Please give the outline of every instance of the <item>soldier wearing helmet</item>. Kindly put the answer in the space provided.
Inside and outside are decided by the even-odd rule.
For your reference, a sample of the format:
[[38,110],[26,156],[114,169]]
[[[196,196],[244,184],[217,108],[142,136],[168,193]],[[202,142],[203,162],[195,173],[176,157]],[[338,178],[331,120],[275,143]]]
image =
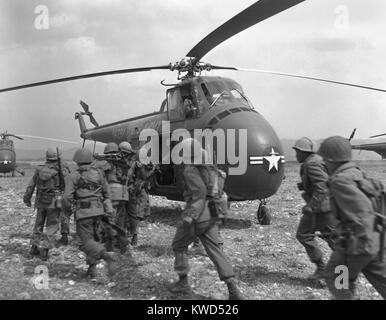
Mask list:
[[[219,274],[219,278],[227,284],[229,293],[229,299],[234,300],[242,299],[241,293],[238,290],[233,269],[227,258],[219,245],[218,233],[218,221],[224,213],[217,205],[221,202],[222,190],[221,186],[216,178],[217,174],[215,165],[206,165],[204,158],[208,159],[207,153],[201,146],[200,142],[194,139],[190,138],[182,141],[179,146],[183,151],[183,162],[180,168],[183,180],[183,193],[186,203],[186,207],[182,214],[181,220],[177,228],[172,244],[175,257],[174,268],[180,279],[167,287],[172,293],[189,293],[191,290],[188,278],[189,266],[187,252],[188,247],[197,237],[201,240],[208,255],[215,265]],[[184,152],[188,150],[194,150],[193,153]]]
[[314,273],[307,278],[310,280],[314,280],[318,281],[322,279],[325,266],[322,252],[317,242],[315,232],[319,231],[324,235],[323,239],[332,247],[331,233],[336,223],[334,218],[330,211],[328,189],[327,185],[328,177],[327,171],[323,160],[319,155],[315,154],[315,147],[313,141],[306,137],[303,137],[296,141],[293,148],[296,152],[297,161],[301,163],[300,172],[301,182],[298,183],[298,190],[303,191],[302,196],[306,203],[302,210],[302,216],[300,220],[296,235],[297,240],[303,245],[311,261],[316,265],[316,269]]
[[80,248],[86,255],[86,260],[89,266],[86,274],[92,278],[96,278],[96,265],[99,259],[103,259],[108,263],[109,275],[115,274],[116,268],[116,258],[113,252],[109,252],[101,242],[103,233],[110,232],[103,221],[105,217],[110,220],[113,213],[110,191],[103,171],[93,164],[92,165],[93,157],[91,151],[87,149],[78,149],[75,153],[73,159],[79,167],[67,177],[65,191],[63,197],[63,202],[67,208],[74,204],[75,206],[75,217],[77,234],[81,242]]
[[[128,172],[126,164],[119,155],[119,149],[117,144],[113,142],[106,144],[104,151],[104,160],[95,162],[96,166],[104,171],[110,190],[111,198],[114,211],[113,214],[113,220],[118,221],[120,216],[126,216],[126,208],[129,197],[128,196]],[[106,239],[106,249],[109,251],[113,251],[113,242],[115,235],[116,237],[118,246],[122,254],[126,253],[128,242],[126,236],[121,234],[117,235],[111,229],[113,236]]]
[[[372,203],[366,194],[359,188],[366,180],[366,176],[352,160],[352,154],[351,145],[348,139],[338,136],[332,136],[323,141],[318,152],[325,160],[330,177],[328,184],[330,192],[332,211],[338,221],[338,225],[336,229],[336,239],[335,248],[326,267],[325,274],[327,286],[336,299],[353,299],[355,292],[355,282],[361,271],[385,300],[386,297],[386,261],[379,261],[378,256],[380,250],[386,250],[380,247],[380,234],[375,229],[375,217]],[[336,288],[336,281],[336,266],[345,265],[348,269],[349,284],[347,288]]]
[[131,245],[136,246],[138,242],[138,225],[139,221],[144,219],[146,215],[150,215],[149,199],[147,189],[148,191],[148,179],[154,170],[151,166],[144,165],[139,161],[137,153],[133,149],[130,143],[126,141],[124,141],[119,144],[119,149],[126,163],[128,169],[127,178],[128,176],[129,196],[129,200],[126,207],[126,214],[119,216],[118,224],[123,227],[128,224],[130,233],[132,236],[131,241]]
[[[25,192],[23,200],[28,207],[31,207],[31,199],[35,189],[36,189],[35,207],[37,211],[36,219],[32,237],[30,254],[33,256],[40,256],[43,261],[48,259],[49,250],[55,246],[55,235],[59,229],[59,221],[62,210],[60,204],[55,200],[60,191],[59,171],[57,151],[49,147],[46,152],[46,164],[38,166]],[[67,175],[69,172],[68,166],[62,166],[63,176]],[[43,234],[44,225],[47,228]]]

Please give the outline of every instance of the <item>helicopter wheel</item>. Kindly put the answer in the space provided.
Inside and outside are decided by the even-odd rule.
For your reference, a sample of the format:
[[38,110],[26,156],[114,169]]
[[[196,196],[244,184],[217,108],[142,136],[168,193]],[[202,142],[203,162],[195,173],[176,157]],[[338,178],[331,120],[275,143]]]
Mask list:
[[257,218],[258,222],[262,225],[270,225],[272,221],[271,209],[266,205],[266,201],[265,200],[261,200],[257,212]]

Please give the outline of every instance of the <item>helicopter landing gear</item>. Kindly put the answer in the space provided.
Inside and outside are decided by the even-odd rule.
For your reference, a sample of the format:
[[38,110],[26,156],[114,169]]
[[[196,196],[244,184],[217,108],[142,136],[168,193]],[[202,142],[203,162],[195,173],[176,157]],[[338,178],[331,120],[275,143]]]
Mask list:
[[12,175],[10,176],[15,177],[15,171],[12,171]]
[[262,225],[270,225],[272,220],[271,209],[266,205],[266,201],[263,198],[260,203],[257,212],[257,218],[258,222]]

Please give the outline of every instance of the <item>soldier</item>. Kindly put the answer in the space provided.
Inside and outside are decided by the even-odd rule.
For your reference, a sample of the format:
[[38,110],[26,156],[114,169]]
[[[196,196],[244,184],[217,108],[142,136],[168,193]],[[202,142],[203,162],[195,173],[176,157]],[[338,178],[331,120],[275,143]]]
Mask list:
[[[117,143],[112,142],[105,145],[104,154],[107,156],[106,161],[99,162],[99,167],[104,171],[110,190],[112,203],[114,211],[113,218],[115,222],[119,222],[119,217],[126,216],[126,208],[128,200],[128,192],[127,188],[128,180],[128,169],[123,161],[119,161],[118,154],[119,151]],[[127,250],[127,238],[120,234],[117,235],[118,245],[121,253],[124,254]],[[113,251],[113,239],[107,239],[106,246],[108,251]],[[111,156],[111,158],[107,157]]]
[[126,210],[128,216],[129,217],[122,218],[121,216],[119,224],[122,227],[125,222],[126,218],[128,218],[129,229],[132,236],[131,241],[131,245],[136,246],[138,242],[138,226],[139,220],[143,218],[138,214],[140,213],[138,210],[139,197],[142,187],[142,181],[138,177],[138,171],[142,165],[137,159],[135,151],[132,148],[129,142],[124,141],[119,144],[119,149],[122,155],[125,160],[128,167],[128,173],[129,200],[127,204]]
[[301,137],[295,144],[293,148],[296,152],[297,161],[301,163],[300,172],[301,181],[298,185],[298,190],[303,191],[302,196],[306,203],[302,210],[302,214],[296,235],[297,240],[303,245],[311,261],[316,265],[316,269],[314,273],[307,278],[310,280],[319,280],[323,278],[323,274],[325,267],[325,263],[323,260],[323,255],[317,243],[315,232],[320,231],[324,240],[332,247],[331,235],[336,222],[330,211],[328,189],[327,184],[328,176],[323,159],[315,153],[313,141],[306,137]]
[[[324,140],[318,152],[324,159],[330,176],[328,184],[330,192],[331,208],[339,223],[336,229],[337,238],[335,249],[330,258],[325,271],[326,283],[331,293],[338,299],[353,299],[354,297],[356,279],[361,271],[385,300],[386,296],[386,262],[378,260],[379,251],[384,249],[379,246],[380,234],[374,228],[376,219],[371,201],[359,188],[359,183],[365,179],[364,175],[358,166],[351,161],[352,157],[351,145],[348,139],[338,136],[333,136]],[[336,278],[343,275],[335,270],[337,266],[347,266],[349,287],[343,288],[336,286]]]
[[67,177],[65,192],[63,196],[63,201],[66,207],[70,207],[75,200],[75,217],[77,234],[81,242],[80,248],[86,255],[86,260],[89,266],[86,274],[92,278],[95,278],[97,274],[96,269],[96,265],[99,259],[104,259],[108,264],[109,275],[113,275],[116,270],[116,258],[113,252],[108,252],[103,244],[101,243],[102,235],[106,231],[104,219],[110,220],[113,212],[108,185],[103,172],[95,166],[91,165],[93,159],[91,151],[87,149],[78,149],[75,153],[73,159],[79,167]]
[[229,299],[234,300],[242,299],[241,294],[238,289],[236,283],[233,268],[219,246],[217,217],[214,214],[208,207],[207,196],[211,199],[209,203],[214,203],[211,202],[216,194],[216,182],[209,167],[205,165],[195,165],[189,163],[200,161],[205,153],[200,144],[197,140],[190,138],[181,142],[184,151],[192,146],[201,151],[192,157],[187,156],[183,157],[182,172],[184,183],[184,198],[186,202],[186,207],[182,214],[182,218],[177,228],[172,245],[175,257],[174,268],[179,276],[179,280],[169,285],[168,288],[172,293],[189,293],[191,290],[188,280],[188,274],[189,268],[187,252],[188,245],[197,237],[199,237],[209,257],[216,266],[220,279],[227,284],[229,293]]
[[[48,259],[49,250],[55,246],[55,235],[59,228],[59,219],[61,211],[59,203],[55,200],[60,191],[60,184],[58,172],[59,172],[57,152],[54,149],[50,148],[46,150],[46,162],[44,165],[38,166],[25,192],[23,200],[28,207],[31,207],[31,199],[36,186],[35,208],[37,209],[37,214],[31,243],[32,243],[30,253],[32,256],[36,256],[40,254],[40,257],[43,261]],[[46,226],[46,234],[43,233],[44,226]]]

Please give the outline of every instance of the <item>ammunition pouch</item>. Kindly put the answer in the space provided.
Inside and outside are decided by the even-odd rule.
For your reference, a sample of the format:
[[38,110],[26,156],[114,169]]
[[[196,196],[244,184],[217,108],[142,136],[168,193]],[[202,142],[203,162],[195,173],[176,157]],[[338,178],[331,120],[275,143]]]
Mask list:
[[219,218],[219,211],[218,206],[215,199],[213,198],[209,198],[208,202],[208,206],[211,218],[215,218],[215,219]]
[[55,195],[55,208],[57,209],[61,209],[63,208],[63,204],[62,202],[63,200],[62,195],[63,194],[59,193]]
[[88,218],[96,216],[103,215],[104,213],[104,208],[101,199],[97,198],[93,197],[95,198],[90,198],[78,199],[76,202],[76,220],[79,220],[84,218]]
[[227,195],[224,191],[221,197],[207,197],[208,201],[208,207],[210,212],[211,218],[220,219],[224,219],[227,215],[227,211],[228,199]]
[[51,192],[45,192],[41,191],[39,197],[39,202],[43,204],[47,204],[47,205],[52,203],[52,202],[55,197],[55,193]]

